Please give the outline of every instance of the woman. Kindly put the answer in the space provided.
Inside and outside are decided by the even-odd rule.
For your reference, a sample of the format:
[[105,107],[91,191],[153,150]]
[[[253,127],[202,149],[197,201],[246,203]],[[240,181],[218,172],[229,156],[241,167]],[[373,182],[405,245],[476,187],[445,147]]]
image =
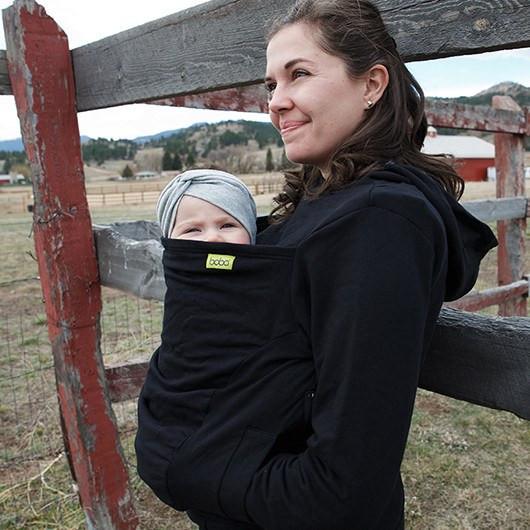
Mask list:
[[[403,529],[404,498],[400,472],[420,370],[443,300],[458,299],[474,285],[482,256],[497,243],[491,231],[457,204],[464,183],[445,162],[419,153],[426,131],[423,92],[404,65],[374,6],[363,0],[301,0],[272,29],[268,43],[266,83],[271,121],[281,132],[288,158],[304,166],[289,173],[269,226],[258,234],[256,246],[183,242],[166,244],[165,264],[168,289],[162,348],[155,354],[140,401],[137,449],[140,474],[165,502],[188,513],[203,529],[332,530]],[[198,272],[207,252],[235,256],[235,271]],[[213,316],[203,317],[213,307],[220,321],[211,334]],[[191,316],[180,309],[195,304]]]

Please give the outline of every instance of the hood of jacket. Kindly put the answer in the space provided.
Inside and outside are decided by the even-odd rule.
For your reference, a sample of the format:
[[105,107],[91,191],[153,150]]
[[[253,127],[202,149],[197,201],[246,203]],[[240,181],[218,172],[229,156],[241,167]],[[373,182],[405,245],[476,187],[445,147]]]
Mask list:
[[393,162],[388,162],[383,169],[370,174],[370,178],[396,182],[405,182],[413,185],[421,191],[438,212],[445,226],[448,248],[448,270],[446,284],[445,301],[456,300],[471,290],[477,279],[480,262],[487,252],[498,245],[498,241],[490,228],[471,214],[448,193],[441,186],[435,179],[415,167],[400,165]]

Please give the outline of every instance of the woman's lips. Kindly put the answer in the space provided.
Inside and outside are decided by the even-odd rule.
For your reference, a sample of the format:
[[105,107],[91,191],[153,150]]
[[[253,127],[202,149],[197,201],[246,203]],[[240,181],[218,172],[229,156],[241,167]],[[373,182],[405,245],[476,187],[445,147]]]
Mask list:
[[299,128],[307,123],[306,121],[290,121],[282,124],[281,127],[280,131],[282,135],[286,134]]

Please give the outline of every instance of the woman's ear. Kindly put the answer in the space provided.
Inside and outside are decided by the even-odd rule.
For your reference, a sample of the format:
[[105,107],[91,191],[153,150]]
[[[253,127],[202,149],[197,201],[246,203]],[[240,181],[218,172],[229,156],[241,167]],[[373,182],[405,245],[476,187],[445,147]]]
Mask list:
[[381,64],[376,64],[368,71],[365,77],[366,81],[365,100],[366,104],[366,108],[370,108],[377,103],[382,96],[389,82],[389,76],[387,68]]

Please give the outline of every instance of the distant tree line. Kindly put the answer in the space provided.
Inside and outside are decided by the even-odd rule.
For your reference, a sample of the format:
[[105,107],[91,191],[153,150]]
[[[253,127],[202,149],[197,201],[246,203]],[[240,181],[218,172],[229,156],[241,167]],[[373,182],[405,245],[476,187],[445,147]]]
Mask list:
[[31,172],[25,151],[6,151],[2,150],[0,153],[0,160],[4,160],[3,167],[0,164],[0,171],[4,174],[19,174],[24,177],[26,182],[30,183]]
[[102,138],[92,139],[82,145],[82,149],[83,159],[85,163],[94,162],[98,165],[102,164],[107,160],[116,160],[120,159],[129,160],[133,160],[138,148],[138,144],[131,140],[121,139],[117,140]]

